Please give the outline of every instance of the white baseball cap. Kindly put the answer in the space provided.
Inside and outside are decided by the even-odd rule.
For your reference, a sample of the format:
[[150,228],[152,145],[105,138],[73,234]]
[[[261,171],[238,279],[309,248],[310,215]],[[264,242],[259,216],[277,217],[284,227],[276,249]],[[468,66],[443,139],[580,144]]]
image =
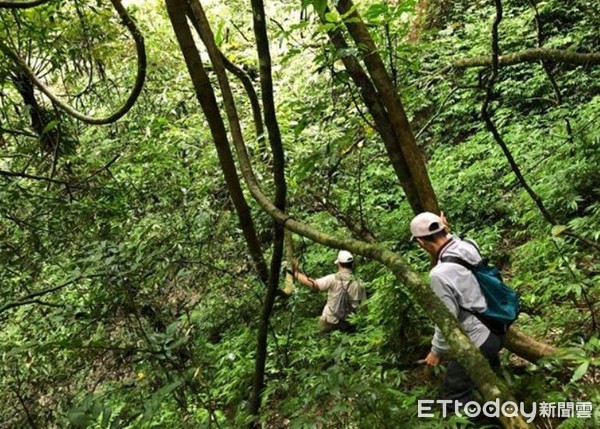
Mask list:
[[344,250],[340,250],[338,254],[337,258],[334,263],[336,264],[341,263],[349,263],[353,261],[353,255],[348,251]]
[[423,237],[431,235],[441,231],[445,229],[445,225],[441,218],[437,215],[433,213],[429,212],[424,212],[414,217],[410,224],[410,230],[412,235],[411,240],[418,237]]

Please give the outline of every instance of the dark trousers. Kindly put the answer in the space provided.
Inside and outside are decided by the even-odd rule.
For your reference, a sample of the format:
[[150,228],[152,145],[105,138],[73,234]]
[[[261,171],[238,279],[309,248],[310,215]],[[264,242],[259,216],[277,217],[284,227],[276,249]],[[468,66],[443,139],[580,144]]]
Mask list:
[[[468,375],[464,367],[455,360],[448,361],[447,370],[442,390],[442,395],[443,399],[448,399],[462,402],[464,404],[474,399],[473,392],[475,388],[475,384]],[[495,334],[491,333],[486,340],[479,348],[482,353],[487,359],[494,371],[500,367],[499,352],[502,347],[503,338]],[[455,408],[452,403],[448,408],[453,413]]]
[[327,334],[335,330],[337,330],[348,333],[353,333],[356,331],[356,327],[345,320],[341,320],[336,324],[331,324],[320,318],[318,324],[320,330],[322,334]]

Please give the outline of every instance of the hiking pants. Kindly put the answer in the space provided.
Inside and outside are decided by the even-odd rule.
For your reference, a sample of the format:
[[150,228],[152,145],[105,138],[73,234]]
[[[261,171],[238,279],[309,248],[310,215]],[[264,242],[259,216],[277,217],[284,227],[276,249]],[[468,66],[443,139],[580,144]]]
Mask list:
[[[475,388],[475,384],[468,375],[464,367],[455,360],[448,361],[447,370],[442,390],[442,398],[462,402],[463,405],[468,402],[474,400],[473,392]],[[483,344],[479,348],[482,353],[487,359],[492,369],[496,370],[500,367],[499,352],[502,347],[503,338],[491,332],[489,336]],[[454,413],[454,404],[449,404],[448,409]]]

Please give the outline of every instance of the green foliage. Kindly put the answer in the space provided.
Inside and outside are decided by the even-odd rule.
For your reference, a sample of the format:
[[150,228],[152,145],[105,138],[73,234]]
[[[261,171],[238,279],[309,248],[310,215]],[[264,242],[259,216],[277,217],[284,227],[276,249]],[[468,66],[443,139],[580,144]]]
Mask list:
[[[0,176],[0,300],[1,420],[8,427],[24,427],[30,416],[38,426],[94,428],[240,428],[250,421],[248,404],[254,369],[257,323],[264,297],[224,183],[212,141],[161,2],[129,6],[147,39],[149,80],[139,101],[123,120],[104,127],[88,127],[54,113],[51,105],[35,93],[48,119],[39,131],[32,126],[31,111],[12,79],[15,70],[6,57],[0,57],[0,170],[23,172],[59,182]],[[549,226],[517,180],[480,118],[482,91],[475,86],[488,72],[475,70],[440,75],[440,71],[457,59],[489,54],[491,1],[440,2],[439,26],[423,30],[420,40],[407,43],[417,2],[361,2],[357,5],[396,83],[425,156],[435,190],[455,232],[475,239],[522,295],[523,309],[519,325],[536,336],[569,349],[571,354],[525,367],[506,361],[513,390],[522,400],[589,400],[598,405],[598,304],[600,270],[596,252],[567,236],[565,227],[593,242],[600,240],[600,125],[599,68],[550,64],[564,101],[557,105],[551,83],[539,64],[521,64],[501,70],[492,107],[493,118],[531,186],[558,220],[559,226]],[[325,29],[342,28],[345,17],[331,11],[322,26],[309,5],[323,11],[326,1],[274,2],[268,8],[277,111],[286,155],[290,213],[324,231],[351,236],[344,215],[359,223],[425,275],[430,261],[407,238],[412,214],[372,122],[340,59],[361,52],[356,45],[340,52],[328,45]],[[368,305],[355,316],[357,334],[320,336],[316,324],[325,298],[297,285],[292,297],[277,300],[270,326],[262,423],[273,428],[453,427],[457,422],[416,418],[416,399],[438,396],[441,375],[411,364],[427,353],[432,329],[425,310],[414,306],[408,290],[383,268],[359,257],[356,271],[368,287]],[[9,35],[61,96],[82,110],[99,115],[117,106],[134,78],[131,43],[106,2],[52,2],[39,8],[16,12],[0,11],[0,33]],[[546,47],[586,52],[600,50],[597,1],[539,2]],[[247,4],[236,0],[214,4],[208,11],[218,45],[230,59],[248,71],[257,87],[258,67]],[[536,46],[534,16],[526,1],[506,1],[500,48],[506,53]],[[273,189],[270,155],[254,133],[249,104],[239,82],[231,79],[244,131],[261,182],[267,190]],[[331,273],[335,252],[301,239],[294,239],[303,270],[315,277]],[[272,220],[252,205],[252,211],[266,259],[271,255]],[[43,136],[59,132],[61,145],[56,152],[43,149]],[[584,427],[579,419],[540,423],[548,427]]]

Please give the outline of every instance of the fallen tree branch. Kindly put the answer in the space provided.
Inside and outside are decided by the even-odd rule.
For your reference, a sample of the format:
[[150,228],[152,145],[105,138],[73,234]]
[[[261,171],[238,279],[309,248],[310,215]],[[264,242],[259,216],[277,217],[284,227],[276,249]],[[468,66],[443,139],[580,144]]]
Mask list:
[[[536,48],[531,48],[523,51],[504,55],[498,57],[498,67],[514,65],[527,62],[550,61],[570,64],[580,66],[600,65],[600,53],[582,53],[556,49]],[[450,66],[443,69],[443,72],[447,72],[453,69],[459,69],[477,67],[492,67],[492,58],[488,55],[486,56],[480,56],[458,60]]]

